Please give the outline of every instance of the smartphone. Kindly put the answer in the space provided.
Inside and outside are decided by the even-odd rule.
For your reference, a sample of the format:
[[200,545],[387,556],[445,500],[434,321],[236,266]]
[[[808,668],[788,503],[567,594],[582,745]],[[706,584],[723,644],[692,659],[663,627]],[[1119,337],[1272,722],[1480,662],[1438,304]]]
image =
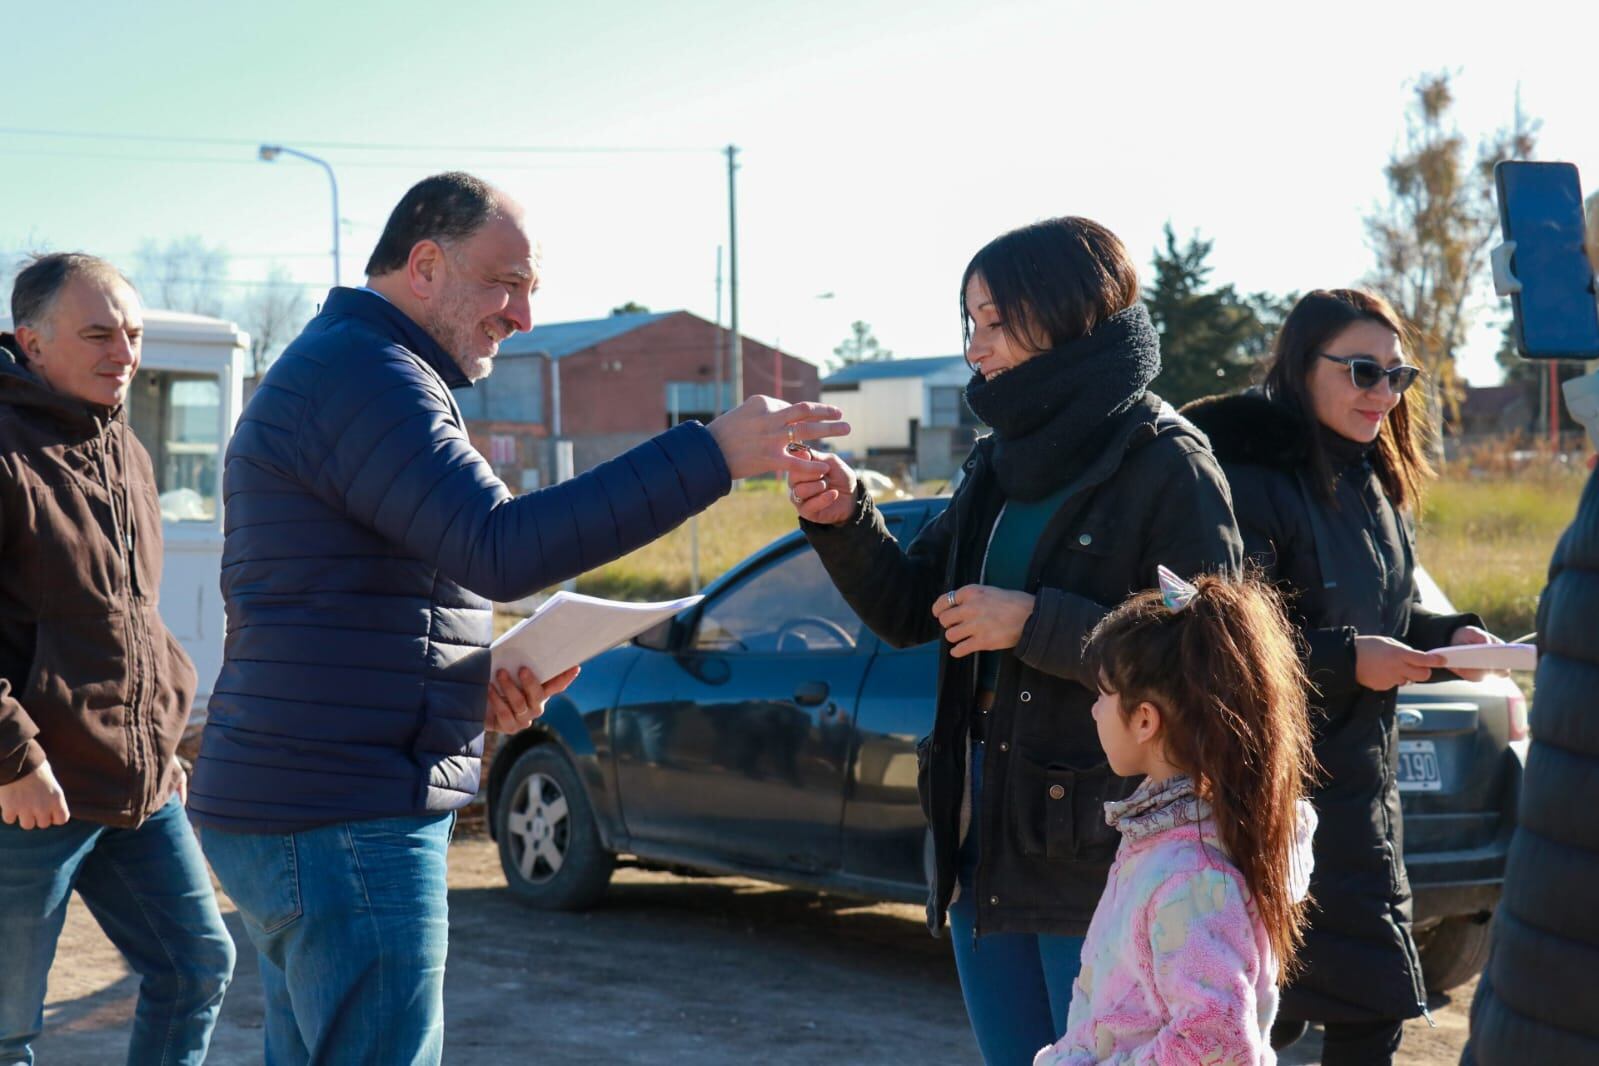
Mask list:
[[1577,167],[1569,163],[1505,161],[1494,166],[1501,230],[1506,242],[1515,242],[1510,266],[1521,287],[1512,297],[1514,341],[1519,354],[1528,359],[1599,359],[1599,309],[1594,286],[1595,270],[1584,252],[1584,215]]

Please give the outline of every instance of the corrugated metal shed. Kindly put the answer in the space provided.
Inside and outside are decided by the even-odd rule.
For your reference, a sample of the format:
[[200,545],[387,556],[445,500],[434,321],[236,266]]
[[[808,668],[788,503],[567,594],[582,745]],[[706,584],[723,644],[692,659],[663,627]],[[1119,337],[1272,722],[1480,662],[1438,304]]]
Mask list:
[[557,359],[580,352],[680,312],[661,312],[643,312],[614,315],[598,319],[556,323],[538,324],[529,332],[516,334],[501,344],[500,357],[544,355]]
[[852,364],[821,380],[820,385],[824,390],[832,386],[858,383],[867,380],[925,376],[965,364],[962,356],[917,358],[877,360]]

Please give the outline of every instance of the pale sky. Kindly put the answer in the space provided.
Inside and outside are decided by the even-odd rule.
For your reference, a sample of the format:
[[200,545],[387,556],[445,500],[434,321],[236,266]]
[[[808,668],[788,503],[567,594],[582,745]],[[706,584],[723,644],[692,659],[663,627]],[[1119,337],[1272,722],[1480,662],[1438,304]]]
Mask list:
[[[545,322],[600,316],[627,300],[714,317],[716,249],[728,239],[724,144],[742,148],[738,195],[743,332],[821,361],[860,318],[899,356],[958,352],[957,286],[964,264],[985,241],[1014,226],[1061,213],[1090,215],[1120,234],[1145,272],[1165,221],[1215,240],[1213,281],[1278,292],[1357,283],[1373,263],[1361,219],[1384,194],[1382,168],[1400,137],[1411,85],[1423,71],[1456,71],[1459,126],[1472,138],[1511,120],[1518,84],[1524,113],[1543,122],[1537,155],[1599,172],[1599,124],[1593,110],[1599,15],[1591,5],[1528,0],[1509,7],[1388,3],[1295,4],[843,2],[439,3],[227,5],[173,0],[59,6],[0,0],[7,58],[0,70],[0,128],[195,139],[193,143],[0,134],[0,248],[84,248],[130,264],[141,241],[195,235],[230,252],[235,292],[280,261],[318,300],[331,278],[329,186],[320,168],[292,159],[257,162],[256,144],[278,142],[326,157],[338,173],[344,229],[343,281],[354,285],[391,206],[411,183],[439,169],[470,169],[523,200],[544,246],[544,280],[534,313]],[[1495,306],[1463,368],[1478,383],[1494,381]],[[688,149],[584,154],[509,151],[526,147]]]

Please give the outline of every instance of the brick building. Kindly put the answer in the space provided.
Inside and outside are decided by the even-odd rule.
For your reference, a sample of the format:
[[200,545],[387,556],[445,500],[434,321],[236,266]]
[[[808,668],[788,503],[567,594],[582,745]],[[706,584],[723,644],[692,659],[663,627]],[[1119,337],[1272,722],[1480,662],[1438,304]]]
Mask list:
[[[732,403],[732,384],[727,373],[729,332],[687,311],[621,314],[602,319],[539,325],[502,343],[492,375],[474,387],[456,392],[474,443],[514,492],[549,483],[556,473],[554,439],[571,440],[574,472],[584,471],[686,419],[709,420]],[[817,400],[820,394],[818,368],[813,364],[745,337],[742,346],[745,394],[767,394],[790,400]]]

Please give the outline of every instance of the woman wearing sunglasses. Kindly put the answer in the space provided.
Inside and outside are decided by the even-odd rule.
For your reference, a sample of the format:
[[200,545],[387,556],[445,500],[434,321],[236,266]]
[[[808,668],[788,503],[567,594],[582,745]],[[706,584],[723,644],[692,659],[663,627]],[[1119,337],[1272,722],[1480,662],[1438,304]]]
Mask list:
[[1184,411],[1208,435],[1227,475],[1247,554],[1285,589],[1309,658],[1315,750],[1323,774],[1313,799],[1318,812],[1311,926],[1299,971],[1283,994],[1273,1040],[1280,1046],[1299,1038],[1309,1020],[1325,1023],[1325,1065],[1391,1063],[1404,1020],[1426,1013],[1426,992],[1410,927],[1411,896],[1403,861],[1397,766],[1396,690],[1403,684],[1429,679],[1442,661],[1426,649],[1495,640],[1472,614],[1436,616],[1417,602],[1413,524],[1423,488],[1432,475],[1424,450],[1429,430],[1418,368],[1406,361],[1403,322],[1383,298],[1357,290],[1318,290],[1299,300],[1283,324],[1262,389],[1195,402]]

